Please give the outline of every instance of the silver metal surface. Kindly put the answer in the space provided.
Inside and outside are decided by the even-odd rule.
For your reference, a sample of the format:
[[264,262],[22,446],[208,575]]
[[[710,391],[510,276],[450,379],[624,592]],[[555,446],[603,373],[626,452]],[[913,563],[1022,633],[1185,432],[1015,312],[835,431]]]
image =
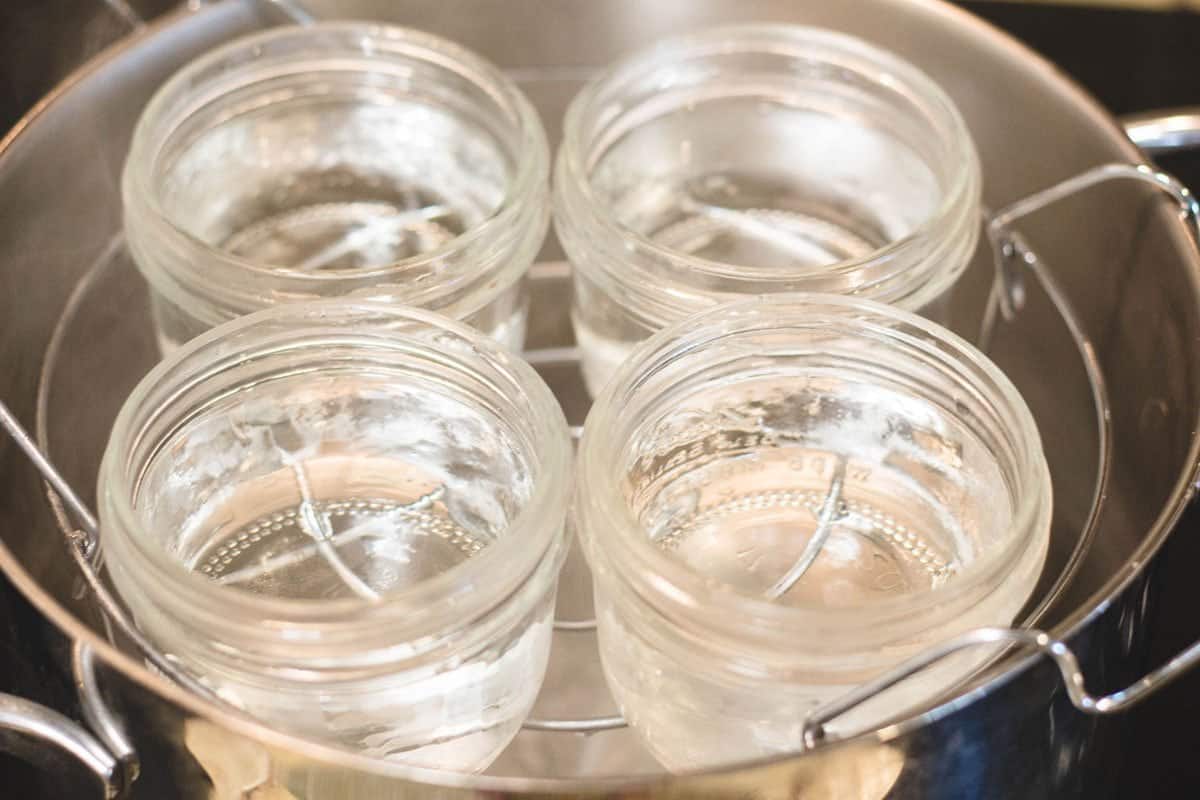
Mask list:
[[[102,558],[99,542],[99,528],[94,513],[44,452],[47,435],[45,413],[38,416],[38,443],[27,431],[0,398],[0,427],[10,436],[48,485],[48,498],[66,542],[66,548],[104,621],[108,639],[112,638],[109,624],[115,624],[142,656],[164,675],[188,690],[213,702],[221,703],[220,699],[203,685],[182,671],[155,649],[132,621],[99,574]],[[88,298],[91,277],[124,253],[124,238],[119,234],[114,236],[67,298],[63,315],[68,317]],[[56,363],[63,344],[61,337],[52,336],[46,348],[45,362]],[[47,389],[44,378],[39,383],[39,395],[43,397]],[[89,663],[93,657],[89,646],[86,651]],[[76,524],[81,522],[82,530]]]
[[17,445],[51,487],[66,504],[72,515],[82,526],[85,537],[83,545],[85,553],[93,553],[98,543],[99,527],[96,518],[36,444],[4,402],[0,399],[0,426]]
[[[1012,226],[1018,220],[1098,184],[1111,180],[1130,179],[1141,181],[1161,189],[1178,204],[1180,215],[1200,244],[1200,204],[1187,188],[1172,176],[1143,165],[1105,164],[1022,198],[989,217],[986,228],[996,264],[995,281],[983,319],[980,340],[985,345],[993,338],[998,313],[1011,322],[1015,320],[1026,296],[1021,271],[1028,268],[1059,307],[1081,346],[1086,364],[1095,364],[1090,343],[1078,328],[1076,318],[1048,268]],[[1006,642],[1037,646],[1038,651],[1050,655],[1058,665],[1072,703],[1083,713],[1100,714],[1119,712],[1171,683],[1200,660],[1200,639],[1166,664],[1125,689],[1097,699],[1084,692],[1084,676],[1068,646],[1035,629],[984,628],[965,633],[958,638],[936,645],[814,711],[805,722],[804,740],[809,748],[827,740],[823,727],[831,721],[952,654],[977,645]],[[1093,370],[1100,419],[1109,417],[1103,376],[1097,365]],[[1098,497],[1102,496],[1105,479],[1098,480]],[[1099,434],[1102,442],[1107,440],[1106,426]]]
[[75,642],[72,648],[72,675],[81,710],[86,723],[118,765],[121,786],[131,786],[136,779],[139,771],[137,754],[123,726],[102,694],[97,682],[94,656],[90,647],[82,642]]
[[1153,111],[1121,117],[1120,121],[1130,139],[1148,154],[1157,155],[1200,148],[1200,107],[1186,107],[1175,109]]
[[[1098,166],[1017,200],[988,219],[986,232],[996,258],[996,283],[991,299],[1007,321],[1015,319],[1024,295],[1019,275],[1021,267],[1032,266],[1037,260],[1036,254],[1011,228],[1016,221],[1101,183],[1124,179],[1140,181],[1159,188],[1177,202],[1182,219],[1196,236],[1200,237],[1200,205],[1187,187],[1170,175],[1143,164],[1125,164],[1118,163]],[[990,308],[984,319],[984,331],[979,339],[985,341],[991,338],[989,321],[995,320]]]
[[[459,777],[424,773],[281,735],[183,690],[148,667],[127,642],[110,643],[77,558],[64,558],[54,510],[45,504],[41,478],[12,447],[0,445],[0,567],[58,628],[95,649],[97,681],[137,749],[171,756],[144,760],[134,797],[463,797],[532,796],[829,798],[1028,797],[1096,796],[1085,762],[1099,732],[1090,716],[1077,713],[1056,669],[1016,652],[966,691],[894,725],[801,755],[700,774],[663,777],[626,728],[582,736],[526,729],[488,775]],[[1051,465],[1056,505],[1048,586],[1070,564],[1080,531],[1095,529],[1094,541],[1070,586],[1039,618],[1048,636],[1069,646],[1098,693],[1126,686],[1137,677],[1148,568],[1196,482],[1200,397],[1200,262],[1187,230],[1154,192],[1104,184],[1023,221],[1021,234],[1042,263],[1053,265],[1053,291],[1030,285],[1017,324],[997,325],[989,353],[1012,378],[1035,413]],[[153,24],[89,65],[47,100],[0,145],[0,362],[0,392],[20,420],[33,419],[46,344],[59,335],[63,344],[42,403],[46,449],[67,480],[82,490],[93,485],[100,448],[120,401],[155,358],[142,286],[131,266],[119,261],[98,272],[86,298],[64,315],[72,289],[109,247],[120,227],[117,177],[134,119],[152,90],[185,60],[236,35],[282,21],[265,3],[227,0]],[[305,0],[315,16],[387,19],[445,35],[483,53],[520,79],[556,139],[563,109],[584,78],[622,52],[698,25],[737,20],[800,22],[850,31],[892,49],[930,73],[960,105],[982,156],[986,205],[995,208],[1099,164],[1141,158],[1108,116],[1035,55],[957,9],[926,1],[851,0],[841,3],[598,0],[571,2],[444,0],[435,4],[389,0]],[[612,716],[587,633],[561,629],[535,720]],[[570,348],[561,262],[542,266],[530,322],[533,348]],[[990,259],[982,248],[951,309],[955,329],[976,332],[991,286]],[[585,621],[592,617],[587,570],[570,560],[560,584],[559,619]],[[575,370],[552,358],[539,367],[578,426],[588,406]],[[1054,292],[1072,302],[1093,362],[1079,354],[1070,325],[1055,311]],[[1098,419],[1090,363],[1114,386],[1106,419]],[[1111,460],[1097,432],[1104,423],[1111,427]],[[552,240],[542,256],[549,263],[563,257]],[[1109,475],[1099,504],[1097,475]]]
[[823,549],[839,512],[847,465],[845,457],[837,457],[829,489],[818,512],[816,528],[797,560],[774,585],[769,588],[764,596],[770,599],[776,599],[789,591],[806,573]]
[[536,731],[558,732],[575,734],[588,733],[624,728],[627,724],[623,717],[616,715],[605,717],[554,720],[542,719],[533,717],[527,718],[523,724],[523,728]]
[[860,686],[812,712],[805,721],[803,737],[807,747],[814,748],[828,741],[826,726],[832,721],[935,664],[961,651],[985,646],[1014,645],[1034,650],[1050,658],[1058,669],[1068,696],[1073,706],[1082,713],[1096,715],[1119,713],[1135,705],[1171,683],[1200,661],[1200,641],[1196,642],[1158,668],[1122,689],[1098,697],[1088,693],[1086,677],[1069,645],[1037,629],[979,628],[965,633],[918,654],[887,673]]
[[0,693],[0,751],[23,755],[24,747],[33,746],[45,747],[61,751],[85,767],[98,780],[103,798],[119,798],[125,789],[120,766],[117,760],[99,740],[77,723],[58,712],[20,697]]

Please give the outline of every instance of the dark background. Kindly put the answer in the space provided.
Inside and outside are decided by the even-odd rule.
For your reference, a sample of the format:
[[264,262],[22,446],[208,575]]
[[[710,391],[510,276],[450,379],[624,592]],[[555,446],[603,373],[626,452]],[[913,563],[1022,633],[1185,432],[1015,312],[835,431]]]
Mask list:
[[[1016,36],[1060,66],[1116,114],[1179,105],[1200,105],[1200,15],[1186,12],[1154,12],[994,2],[962,2],[964,6]],[[34,102],[74,67],[128,30],[124,23],[97,0],[0,0],[0,132],[7,131]],[[1193,738],[1200,712],[1200,675],[1199,671],[1131,711],[1119,724],[1118,744],[1096,768],[1110,773],[1121,798],[1200,798],[1200,757]],[[1151,621],[1149,666],[1158,665],[1200,636],[1199,592],[1194,565],[1200,562],[1200,511],[1192,510],[1169,542],[1156,579],[1161,589]],[[35,612],[10,588],[0,584],[0,692],[36,685],[43,698],[69,709],[69,691],[49,665],[56,642],[39,635]],[[77,792],[49,782],[28,766],[0,755],[0,798],[70,798]],[[1200,156],[1163,158],[1161,164],[1192,186],[1200,188]],[[173,4],[164,0],[131,0],[130,4],[148,17]],[[5,647],[16,640],[32,658],[6,659]]]

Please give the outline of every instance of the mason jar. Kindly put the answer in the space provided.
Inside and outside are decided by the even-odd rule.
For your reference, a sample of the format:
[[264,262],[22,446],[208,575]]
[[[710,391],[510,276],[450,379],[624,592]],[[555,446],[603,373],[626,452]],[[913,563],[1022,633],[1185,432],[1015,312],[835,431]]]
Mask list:
[[[871,301],[830,295],[800,295],[743,302],[704,312],[657,333],[620,367],[588,415],[579,451],[574,512],[579,535],[594,575],[600,652],[606,677],[625,717],[664,765],[676,771],[802,750],[804,722],[811,711],[931,645],[975,627],[1011,624],[1031,595],[1045,561],[1051,513],[1051,484],[1034,419],[1010,381],[978,351],[948,331],[916,315]],[[879,724],[936,698],[975,672],[984,658],[966,653],[925,671],[832,725],[841,735]]]
[[523,342],[528,299],[524,276],[544,238],[549,216],[547,143],[537,113],[513,82],[480,57],[448,41],[410,29],[363,24],[321,23],[306,27],[291,26],[240,38],[188,64],[157,91],[138,120],[122,180],[125,232],[131,255],[150,286],[153,316],[164,352],[221,322],[279,303],[347,295],[371,296],[438,311],[466,321],[514,349]]
[[554,178],[555,226],[574,271],[573,321],[588,385],[594,395],[635,344],[657,330],[706,307],[751,295],[801,291],[853,295],[899,306],[944,322],[948,290],[968,265],[979,236],[981,169],[968,129],[952,101],[930,78],[898,57],[856,38],[824,30],[783,25],[717,27],[659,43],[616,64],[585,88],[568,107]]
[[138,625],[164,654],[228,702],[281,731],[422,768],[481,770],[505,747],[532,706],[547,664],[557,574],[565,551],[563,527],[572,447],[564,418],[549,390],[531,368],[476,331],[423,310],[336,300],[278,306],[222,325],[174,351],[139,384],[119,413],[103,461],[98,485],[102,543],[112,582]]

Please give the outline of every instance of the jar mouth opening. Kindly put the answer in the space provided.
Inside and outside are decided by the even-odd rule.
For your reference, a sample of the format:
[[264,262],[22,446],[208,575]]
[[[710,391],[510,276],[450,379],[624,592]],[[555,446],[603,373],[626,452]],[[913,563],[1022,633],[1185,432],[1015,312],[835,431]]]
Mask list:
[[[592,557],[609,566],[607,579],[623,582],[665,613],[702,614],[717,627],[711,611],[716,607],[736,621],[735,637],[753,630],[777,633],[782,630],[809,635],[822,629],[863,629],[880,625],[920,625],[923,611],[965,600],[972,587],[994,580],[1036,542],[1036,532],[1050,527],[1050,477],[1033,416],[1008,378],[972,346],[954,334],[914,314],[861,298],[798,293],[747,300],[697,314],[650,337],[619,369],[595,402],[579,447],[576,507],[581,536]],[[637,399],[668,368],[686,373],[688,360],[703,361],[705,344],[757,332],[778,335],[790,327],[814,329],[833,325],[850,333],[890,339],[913,356],[955,369],[955,377],[991,406],[1011,449],[1010,458],[1012,512],[1000,543],[976,556],[951,579],[928,590],[893,596],[885,602],[851,606],[785,605],[750,593],[693,569],[657,546],[621,489],[623,465],[629,463],[627,437],[635,431],[637,414],[669,403],[677,407],[684,399],[665,400],[663,394],[679,382],[654,386],[654,397]],[[594,527],[582,518],[593,517]]]
[[[799,26],[751,24],[709,28],[688,37],[672,39],[628,57],[586,87],[569,105],[564,124],[564,143],[559,158],[560,190],[578,193],[580,210],[571,214],[586,218],[585,224],[602,229],[601,239],[621,240],[684,273],[762,286],[786,285],[788,291],[821,291],[816,283],[853,276],[872,266],[877,268],[866,288],[894,277],[913,265],[894,263],[900,254],[924,248],[949,225],[961,225],[964,216],[977,237],[977,210],[980,199],[980,164],[967,126],[954,103],[936,83],[916,67],[889,52],[854,37],[829,30]],[[666,107],[653,115],[638,114],[649,102],[621,109],[619,93],[630,83],[653,71],[660,60],[731,56],[740,54],[763,54],[807,61],[833,71],[841,70],[901,95],[913,106],[907,110],[944,151],[941,157],[954,167],[947,182],[940,186],[937,205],[913,228],[868,253],[815,266],[809,275],[711,259],[667,246],[618,220],[592,182],[594,168],[622,135],[685,104],[654,99]],[[935,282],[945,270],[955,277],[964,265],[948,263],[928,279]],[[609,131],[621,118],[640,117],[616,132]],[[714,99],[741,98],[742,94],[716,94]],[[670,72],[666,73],[664,92],[672,90]]]
[[[549,170],[548,146],[539,116],[521,90],[496,67],[470,51],[440,37],[397,26],[344,22],[322,22],[302,27],[290,26],[235,39],[187,64],[158,89],[139,118],[126,164],[127,199],[144,206],[155,226],[182,246],[253,279],[267,282],[285,280],[313,286],[343,283],[352,285],[434,267],[478,242],[500,236],[522,224],[528,210],[523,198],[546,183]],[[513,142],[504,148],[511,161],[501,200],[484,219],[435,247],[386,264],[325,270],[276,266],[233,254],[183,226],[162,205],[156,178],[164,149],[184,124],[223,97],[275,77],[311,72],[304,65],[326,62],[330,73],[387,75],[390,68],[403,70],[405,61],[424,63],[461,81],[492,104],[512,129]],[[476,268],[469,264],[465,271],[441,268],[438,279],[412,295],[426,300],[454,291]],[[311,47],[292,62],[283,55],[270,60],[276,69],[256,72],[254,59],[263,52],[293,43]],[[207,75],[227,62],[235,63],[226,72]]]
[[[513,592],[552,550],[564,514],[572,453],[566,422],[550,390],[533,369],[478,332],[431,312],[367,301],[331,300],[271,307],[214,328],[189,341],[157,365],[139,383],[120,410],[102,460],[99,495],[102,506],[111,511],[115,530],[102,528],[102,538],[117,536],[140,557],[136,567],[148,567],[161,579],[201,601],[200,613],[235,623],[247,615],[276,624],[316,625],[353,630],[385,625],[392,629],[431,624],[417,617],[436,617],[436,607],[467,614]],[[318,349],[346,334],[345,325],[353,325],[353,339],[393,348],[393,353],[428,357],[488,388],[490,399],[527,412],[512,425],[526,441],[532,478],[528,496],[494,541],[471,557],[402,588],[386,592],[377,600],[355,597],[314,600],[274,596],[222,584],[187,567],[165,550],[136,506],[137,484],[170,436],[142,451],[141,442],[156,417],[168,415],[170,432],[195,413],[171,419],[172,405],[183,393],[200,389],[227,370],[238,368],[258,357],[286,351]],[[274,323],[286,326],[256,345],[254,337]],[[223,346],[236,335],[249,338],[236,350]],[[474,371],[470,363],[483,361],[488,374]],[[320,359],[315,351],[308,360]]]

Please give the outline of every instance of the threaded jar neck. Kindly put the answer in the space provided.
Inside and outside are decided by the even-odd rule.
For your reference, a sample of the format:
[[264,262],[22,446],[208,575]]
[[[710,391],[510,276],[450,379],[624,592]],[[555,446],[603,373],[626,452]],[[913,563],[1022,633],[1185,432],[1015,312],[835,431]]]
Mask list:
[[[521,624],[551,588],[564,553],[562,526],[571,456],[565,421],[550,391],[532,369],[477,332],[428,312],[379,304],[330,301],[277,307],[236,320],[193,339],[161,363],[138,385],[118,417],[101,468],[99,489],[103,541],[115,584],[137,619],[150,621],[151,635],[205,651],[204,658],[241,668],[285,669],[289,675],[368,672],[485,647],[490,637]],[[357,562],[330,563],[319,586],[308,572],[295,572],[298,555],[318,561],[324,539],[353,556],[360,541],[370,544]],[[380,525],[401,532],[401,540],[378,533]]]
[[[659,618],[703,649],[723,652],[742,664],[866,665],[890,658],[888,648],[964,620],[1010,586],[1018,595],[999,604],[1009,619],[980,624],[1007,624],[1023,603],[1042,567],[1049,537],[1050,477],[1032,415],[1008,379],[978,351],[948,331],[909,313],[869,301],[823,295],[797,295],[724,306],[657,333],[619,371],[595,402],[580,448],[575,508],[580,536],[604,591]],[[799,546],[825,513],[837,531],[812,575],[788,586],[782,598],[771,595],[772,586],[799,560]]]
[[122,179],[127,238],[138,266],[159,293],[211,325],[276,303],[338,295],[379,293],[414,305],[439,308],[456,304],[461,318],[519,279],[540,244],[548,221],[548,153],[543,128],[527,98],[495,66],[447,40],[403,28],[347,23],[321,23],[310,27],[278,29],[239,39],[189,64],[159,89],[139,119]]
[[941,295],[965,269],[979,237],[980,167],[968,130],[953,103],[926,75],[898,57],[852,37],[817,29],[776,25],[722,27],[666,41],[621,61],[582,91],[568,109],[555,174],[556,226],[574,266],[621,298],[630,312],[655,328],[714,304],[745,295],[802,291],[856,295],[918,311]]

